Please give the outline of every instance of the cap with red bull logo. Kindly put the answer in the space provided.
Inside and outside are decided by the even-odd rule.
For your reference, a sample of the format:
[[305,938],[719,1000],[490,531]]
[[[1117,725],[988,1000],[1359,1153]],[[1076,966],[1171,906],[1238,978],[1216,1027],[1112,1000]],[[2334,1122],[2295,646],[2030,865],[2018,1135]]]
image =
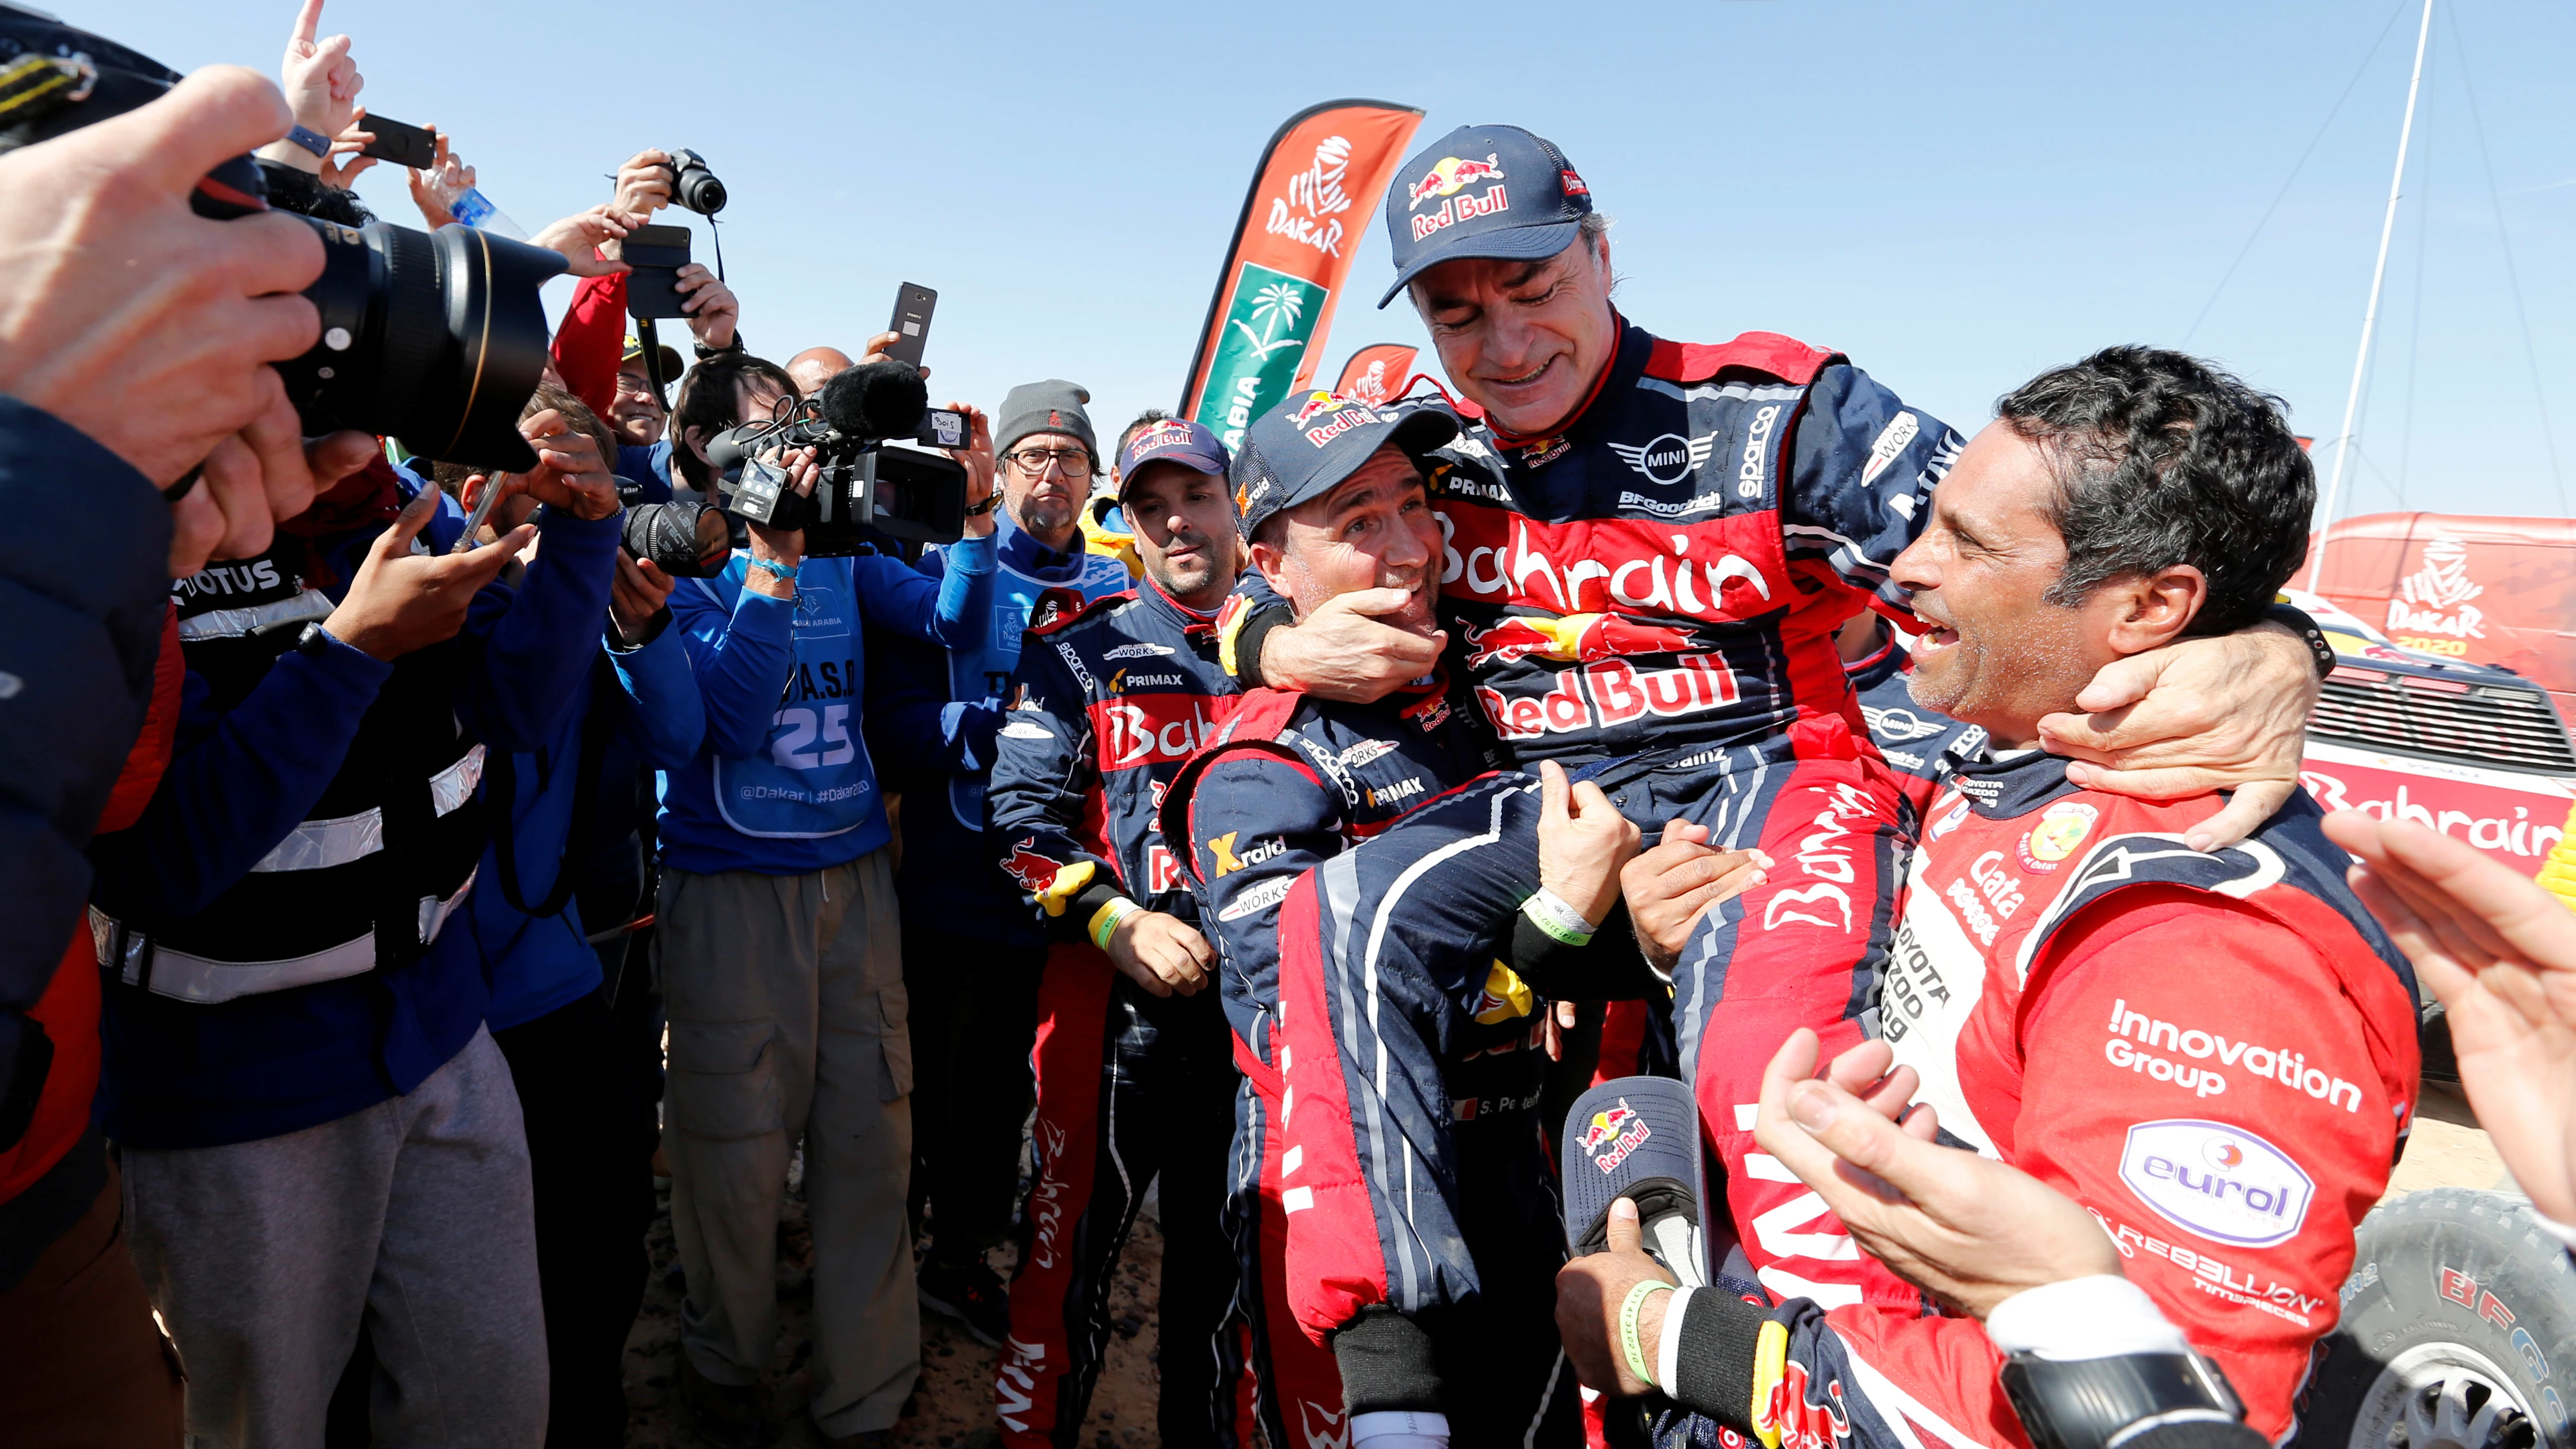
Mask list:
[[1523,129],[1509,126],[1473,126],[1456,129],[1408,160],[1390,185],[1384,209],[1397,275],[1379,305],[1383,307],[1427,269],[1460,258],[1532,260],[1555,255],[1574,242],[1582,216],[1592,211],[1589,188],[1553,144]]
[[1319,390],[1291,398],[1255,421],[1234,456],[1230,480],[1234,483],[1241,531],[1247,540],[1271,516],[1323,495],[1353,475],[1382,445],[1395,444],[1427,471],[1426,455],[1457,436],[1458,420],[1437,407],[1414,403],[1378,405],[1359,398]]
[[1118,463],[1121,496],[1143,466],[1158,461],[1171,461],[1199,472],[1222,478],[1229,472],[1231,457],[1214,432],[1194,421],[1168,418],[1159,420],[1138,431],[1121,451]]

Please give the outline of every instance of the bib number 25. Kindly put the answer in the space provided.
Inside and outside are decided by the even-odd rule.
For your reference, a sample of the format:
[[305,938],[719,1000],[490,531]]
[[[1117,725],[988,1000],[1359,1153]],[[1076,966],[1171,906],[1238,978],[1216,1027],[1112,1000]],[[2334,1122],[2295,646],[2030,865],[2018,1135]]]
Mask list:
[[[819,709],[799,706],[780,710],[774,721],[771,748],[774,762],[781,767],[799,770],[842,765],[856,758],[856,746],[849,733],[849,704],[828,704]],[[819,741],[821,750],[811,748]]]

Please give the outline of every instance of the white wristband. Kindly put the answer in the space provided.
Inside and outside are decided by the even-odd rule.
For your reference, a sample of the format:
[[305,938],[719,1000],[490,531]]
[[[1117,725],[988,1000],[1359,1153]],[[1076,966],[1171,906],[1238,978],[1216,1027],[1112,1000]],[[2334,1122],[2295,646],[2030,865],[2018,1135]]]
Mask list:
[[1387,1409],[1354,1415],[1349,1422],[1350,1445],[1355,1449],[1365,1443],[1376,1449],[1448,1449],[1449,1427],[1444,1413]]
[[1678,1350],[1682,1334],[1682,1325],[1691,1295],[1701,1290],[1684,1285],[1666,1296],[1655,1359],[1657,1386],[1669,1393],[1677,1377]]
[[2142,1288],[2116,1273],[2058,1281],[2012,1295],[1993,1308],[1984,1324],[1990,1340],[2005,1353],[2031,1353],[2050,1360],[2083,1360],[2133,1354],[2188,1352],[2186,1337],[2163,1314]]

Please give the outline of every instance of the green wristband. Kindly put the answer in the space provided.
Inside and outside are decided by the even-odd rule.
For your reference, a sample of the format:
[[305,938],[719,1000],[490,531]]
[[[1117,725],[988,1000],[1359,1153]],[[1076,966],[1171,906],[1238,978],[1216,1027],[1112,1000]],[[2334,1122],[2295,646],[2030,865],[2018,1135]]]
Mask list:
[[1639,1381],[1651,1386],[1655,1385],[1653,1366],[1645,1357],[1638,1337],[1638,1318],[1644,1300],[1655,1291],[1672,1291],[1675,1285],[1662,1279],[1642,1279],[1630,1289],[1620,1309],[1619,1326],[1622,1346],[1630,1369]]
[[1561,944],[1577,948],[1589,945],[1595,930],[1574,908],[1543,886],[1523,903],[1522,913],[1544,933]]

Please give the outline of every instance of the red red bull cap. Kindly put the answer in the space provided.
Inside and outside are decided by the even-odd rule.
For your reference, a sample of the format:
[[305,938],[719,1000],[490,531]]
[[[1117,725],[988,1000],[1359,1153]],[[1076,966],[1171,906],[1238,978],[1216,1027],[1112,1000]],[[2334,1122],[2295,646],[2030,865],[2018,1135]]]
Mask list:
[[1378,305],[1383,308],[1426,269],[1459,258],[1533,260],[1556,255],[1576,239],[1581,218],[1593,210],[1588,187],[1552,143],[1516,126],[1460,127],[1407,160],[1389,187],[1384,211],[1398,275]]

